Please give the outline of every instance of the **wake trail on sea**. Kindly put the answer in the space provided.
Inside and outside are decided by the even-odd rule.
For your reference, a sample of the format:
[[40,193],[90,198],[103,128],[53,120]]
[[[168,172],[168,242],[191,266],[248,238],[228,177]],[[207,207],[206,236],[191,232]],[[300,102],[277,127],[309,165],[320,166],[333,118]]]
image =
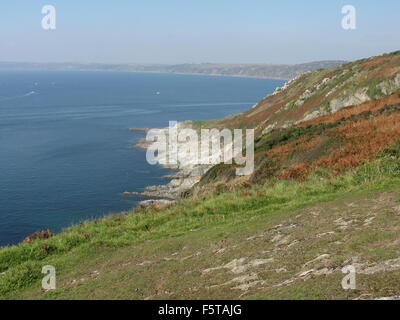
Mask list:
[[6,101],[18,99],[31,96],[31,95],[40,94],[35,91],[31,91],[25,94],[16,96],[8,97],[1,97],[0,101]]

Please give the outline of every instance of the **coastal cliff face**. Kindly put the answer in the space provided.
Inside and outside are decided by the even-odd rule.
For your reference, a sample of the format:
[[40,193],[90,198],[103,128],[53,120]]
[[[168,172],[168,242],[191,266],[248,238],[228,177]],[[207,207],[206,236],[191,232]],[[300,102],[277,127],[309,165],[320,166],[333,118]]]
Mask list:
[[[161,205],[163,206],[171,204],[174,200],[181,198],[184,194],[200,181],[202,177],[213,165],[207,164],[199,164],[208,162],[208,158],[204,157],[199,159],[192,156],[186,152],[188,146],[188,142],[183,142],[175,141],[176,145],[170,149],[168,148],[171,143],[167,143],[167,148],[158,152],[155,158],[158,163],[162,159],[166,159],[170,158],[179,159],[176,163],[161,164],[163,167],[176,170],[175,174],[164,177],[172,180],[168,183],[163,185],[149,186],[142,192],[124,192],[125,195],[132,196],[142,196],[155,199],[146,200],[139,203],[140,206],[145,207],[156,205]],[[193,129],[192,121],[188,121],[177,123],[171,127],[166,128],[152,129],[153,134],[163,134],[167,142],[169,140],[170,129],[179,132],[186,129]],[[153,143],[145,138],[141,138],[135,146],[136,147],[146,149],[151,151]]]
[[[334,175],[354,168],[363,161],[371,159],[375,154],[400,138],[400,131],[398,126],[400,81],[400,51],[354,62],[334,68],[305,73],[287,82],[284,86],[277,89],[246,112],[221,119],[194,122],[190,121],[179,123],[177,129],[193,128],[199,131],[202,128],[232,129],[241,128],[250,128],[256,131],[255,152],[255,171],[248,179],[234,175],[235,165],[196,165],[191,158],[183,158],[178,164],[167,167],[178,170],[172,181],[165,185],[147,187],[144,192],[127,194],[167,199],[179,199],[182,195],[201,194],[231,190],[244,183],[261,183],[273,177],[284,178],[303,179],[314,170],[327,170]],[[174,152],[181,154],[185,144],[179,143]],[[138,146],[148,148],[150,144],[141,141]],[[142,205],[155,203],[151,202],[142,202]],[[168,135],[168,129],[161,129]],[[371,139],[365,140],[367,134]],[[375,126],[380,133],[375,132]]]

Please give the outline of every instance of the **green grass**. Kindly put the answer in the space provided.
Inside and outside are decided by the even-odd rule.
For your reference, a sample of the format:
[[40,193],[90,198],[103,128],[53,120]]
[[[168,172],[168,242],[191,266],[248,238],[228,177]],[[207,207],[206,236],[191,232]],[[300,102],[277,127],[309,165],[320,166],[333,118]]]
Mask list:
[[368,88],[367,95],[372,99],[376,99],[385,96],[381,89],[376,85],[378,85],[380,81],[378,80],[373,80],[373,81],[369,83]]
[[297,107],[296,102],[297,101],[293,101],[289,103],[288,106],[288,110],[293,110]]

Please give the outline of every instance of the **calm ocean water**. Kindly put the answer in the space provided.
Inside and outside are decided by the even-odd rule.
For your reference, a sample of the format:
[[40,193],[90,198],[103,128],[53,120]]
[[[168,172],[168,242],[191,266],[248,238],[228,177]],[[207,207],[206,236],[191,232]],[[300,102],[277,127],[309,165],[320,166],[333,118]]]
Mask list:
[[88,72],[0,72],[0,246],[15,244],[36,230],[50,228],[57,231],[80,221],[133,208],[141,198],[133,198],[120,195],[125,191],[142,191],[145,186],[169,182],[161,177],[169,171],[146,163],[145,150],[130,147],[145,133],[128,131],[127,127],[166,127],[169,120],[208,119],[220,117],[246,110],[268,93],[284,82],[275,80],[179,75]]

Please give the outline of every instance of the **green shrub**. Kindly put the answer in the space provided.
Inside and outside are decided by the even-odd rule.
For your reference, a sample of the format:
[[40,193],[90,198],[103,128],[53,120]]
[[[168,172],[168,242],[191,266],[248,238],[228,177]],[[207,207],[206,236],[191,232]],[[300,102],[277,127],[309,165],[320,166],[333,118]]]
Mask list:
[[372,99],[374,99],[379,98],[384,96],[383,92],[382,91],[378,86],[379,81],[377,80],[375,80],[370,83],[368,88],[367,95]]

